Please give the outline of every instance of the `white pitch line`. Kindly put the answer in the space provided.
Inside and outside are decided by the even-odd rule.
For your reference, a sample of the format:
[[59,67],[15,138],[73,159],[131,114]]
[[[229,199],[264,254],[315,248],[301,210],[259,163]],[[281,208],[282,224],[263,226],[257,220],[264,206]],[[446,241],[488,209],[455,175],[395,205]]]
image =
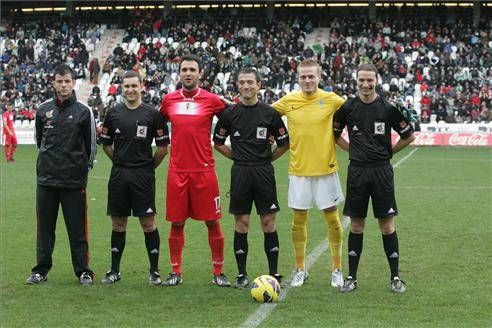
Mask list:
[[[255,328],[259,326],[270,314],[276,307],[279,303],[264,303],[253,313],[252,313],[240,327],[245,328]],[[306,262],[306,271],[309,271],[311,267],[318,259],[328,248],[328,244],[327,240],[323,240],[307,257]],[[419,148],[415,148],[408,154],[397,162],[393,167],[396,168],[398,167],[415,153]],[[289,283],[292,279],[293,275],[292,275],[286,287],[284,288],[279,297],[279,301],[284,300],[291,288]],[[342,224],[344,230],[347,228],[350,222],[350,219],[344,216]]]
[[395,164],[394,163],[393,168],[397,168],[398,167],[410,157],[418,150],[419,150],[419,147],[416,147],[408,154],[402,158]]

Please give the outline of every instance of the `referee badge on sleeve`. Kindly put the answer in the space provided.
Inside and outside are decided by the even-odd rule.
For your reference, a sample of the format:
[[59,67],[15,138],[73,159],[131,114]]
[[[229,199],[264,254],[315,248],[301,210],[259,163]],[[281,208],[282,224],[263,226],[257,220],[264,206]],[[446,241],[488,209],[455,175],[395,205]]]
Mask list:
[[136,136],[139,137],[146,137],[147,135],[147,126],[143,126],[137,125],[137,129]]

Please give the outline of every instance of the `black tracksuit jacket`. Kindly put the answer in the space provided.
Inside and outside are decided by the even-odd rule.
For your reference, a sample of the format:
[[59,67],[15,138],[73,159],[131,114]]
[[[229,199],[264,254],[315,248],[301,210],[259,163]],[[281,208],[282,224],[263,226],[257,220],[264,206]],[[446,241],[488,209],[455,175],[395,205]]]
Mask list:
[[94,117],[89,107],[76,100],[75,93],[67,100],[61,103],[56,97],[41,104],[37,110],[35,123],[36,129],[35,133],[36,142],[39,152],[37,162],[37,183],[42,186],[73,189],[86,187],[87,183],[88,172],[92,167],[96,152],[96,134]]

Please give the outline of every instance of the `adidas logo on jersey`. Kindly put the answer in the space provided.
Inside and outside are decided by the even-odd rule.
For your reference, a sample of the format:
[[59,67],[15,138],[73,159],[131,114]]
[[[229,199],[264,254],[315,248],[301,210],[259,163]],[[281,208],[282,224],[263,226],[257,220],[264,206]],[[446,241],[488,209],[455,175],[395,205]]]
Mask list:
[[279,251],[279,247],[276,246],[276,247],[270,249],[270,252],[278,252]]
[[348,254],[349,256],[356,257],[357,255],[357,253],[355,251],[351,250]]
[[388,214],[392,214],[396,212],[395,211],[393,208],[391,208],[388,210]]
[[355,131],[359,131],[358,127],[355,125],[354,126],[352,130]]
[[240,136],[240,134],[237,130],[234,134],[235,138],[236,137]]
[[159,252],[159,250],[158,250],[154,248],[154,250],[153,248],[150,252],[150,254],[158,254]]
[[274,204],[272,204],[270,208],[270,209],[274,210],[272,209],[277,209],[277,206]]
[[68,119],[73,119],[73,117],[74,116],[70,115],[69,114]]
[[242,249],[240,249],[236,251],[235,254],[245,254],[245,251]]
[[120,252],[119,251],[119,249],[115,247],[113,247],[112,249],[111,247],[111,252],[116,253]]
[[115,133],[121,133],[121,132],[118,127],[115,131]]
[[151,214],[149,213],[154,213],[154,211],[150,208],[145,212],[147,213]]

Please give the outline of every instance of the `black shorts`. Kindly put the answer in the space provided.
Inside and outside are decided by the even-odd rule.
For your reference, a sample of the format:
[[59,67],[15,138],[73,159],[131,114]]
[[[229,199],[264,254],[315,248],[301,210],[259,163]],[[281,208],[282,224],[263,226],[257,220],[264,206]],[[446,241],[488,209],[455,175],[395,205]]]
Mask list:
[[155,174],[152,164],[144,167],[132,168],[113,166],[111,171],[111,175],[108,184],[108,195],[107,214],[111,216],[124,217],[132,215],[138,217],[153,216],[156,214],[155,201]]
[[276,212],[280,210],[277,198],[277,194],[274,170],[273,166],[269,164],[258,166],[249,166],[238,164],[233,164],[231,168],[231,178],[230,201],[229,212],[236,215],[251,214],[253,200],[259,216],[269,213]]
[[398,213],[394,190],[394,184],[393,169],[391,164],[387,163],[371,166],[359,166],[352,163],[348,166],[347,188],[347,192],[343,215],[358,218],[364,218],[367,216],[369,197],[371,198],[372,202],[374,216],[379,219],[396,216]]

